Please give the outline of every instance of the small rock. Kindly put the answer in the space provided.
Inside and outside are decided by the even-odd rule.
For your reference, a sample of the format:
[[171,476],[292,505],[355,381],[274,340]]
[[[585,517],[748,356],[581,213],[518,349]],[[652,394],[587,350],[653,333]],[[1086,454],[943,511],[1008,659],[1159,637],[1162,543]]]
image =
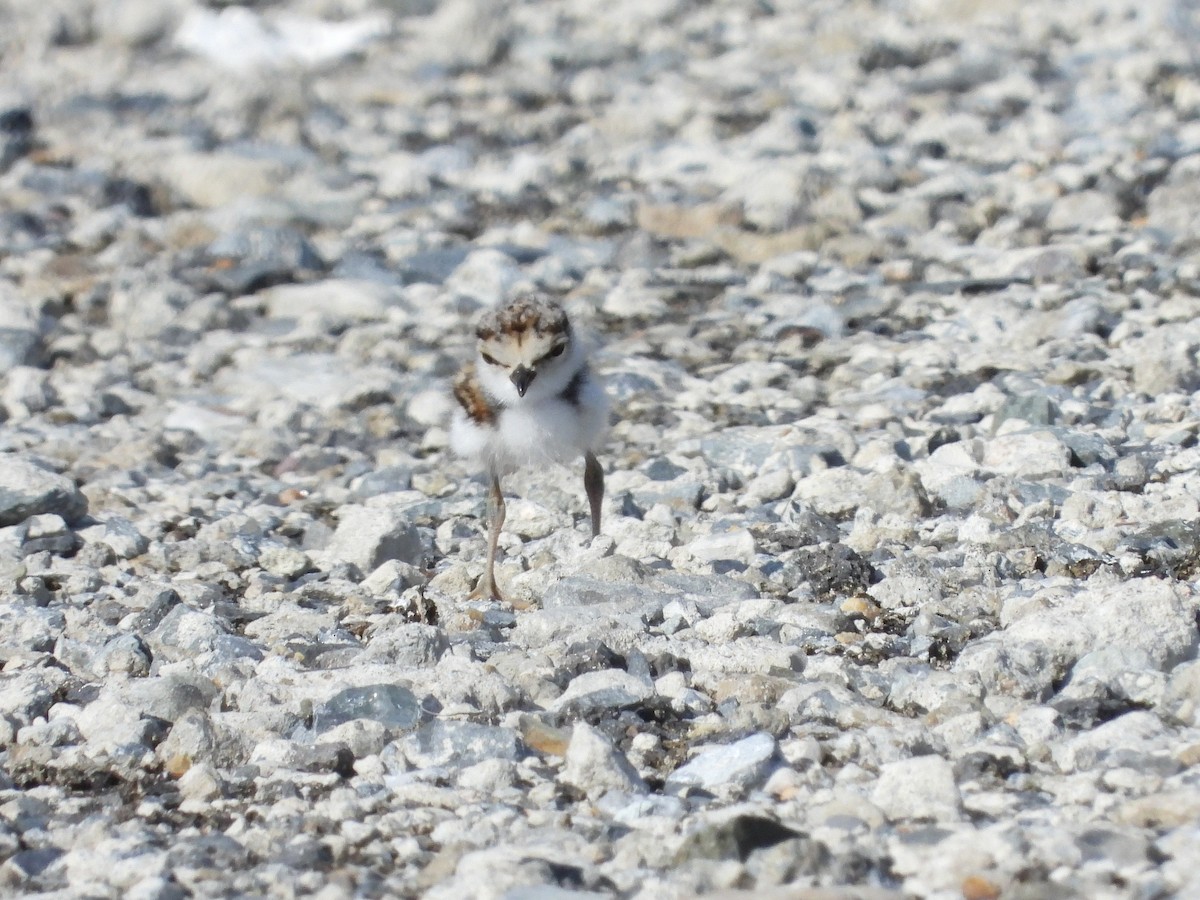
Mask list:
[[189,274],[201,287],[220,290],[235,296],[245,295],[270,286],[296,281],[304,275],[321,271],[324,267],[323,261],[301,231],[289,227],[259,226],[223,234],[204,250],[205,265]]
[[496,61],[506,50],[513,25],[507,5],[490,0],[481,4],[470,0],[453,0],[435,5],[436,11],[422,23],[415,39],[422,46],[422,55],[431,62],[439,63],[453,70],[459,70],[484,67]]
[[1161,703],[1164,712],[1174,720],[1189,726],[1200,727],[1200,661],[1193,661],[1180,664],[1171,671]]
[[1164,697],[1166,679],[1147,652],[1138,648],[1112,646],[1094,650],[1080,658],[1072,668],[1068,682],[1051,703],[1069,721],[1091,722],[1098,718],[1107,718],[1131,708],[1142,708],[1157,705]]
[[39,514],[28,517],[23,524],[25,535],[21,550],[27,555],[42,552],[48,552],[54,554],[65,554],[75,549],[77,541],[76,535],[70,531],[61,516],[54,514]]
[[98,673],[144,677],[149,674],[153,658],[152,652],[147,644],[137,634],[126,634],[110,640],[99,654],[97,660]]
[[617,791],[625,793],[645,793],[648,788],[625,756],[613,747],[610,741],[590,725],[581,722],[575,724],[566,752],[561,780],[581,790],[591,799],[596,799],[608,791]]
[[222,796],[224,789],[223,783],[217,772],[212,765],[206,762],[201,762],[189,767],[187,771],[180,777],[177,783],[180,793],[185,800],[196,802],[207,802]]
[[1043,478],[1063,475],[1068,471],[1071,461],[1071,451],[1056,434],[1048,430],[1033,430],[1007,433],[994,438],[986,444],[981,465],[999,474],[1033,478]]
[[697,787],[711,793],[732,792],[740,793],[762,782],[766,776],[776,755],[776,742],[770,734],[758,733],[731,744],[703,747],[688,763],[671,773],[666,780],[666,790],[679,791],[692,787]]
[[746,562],[753,558],[756,551],[755,541],[748,529],[735,527],[725,531],[715,532],[694,539],[686,545],[688,553],[698,559],[710,561],[729,560],[738,560]]
[[391,559],[384,562],[363,580],[361,587],[372,595],[377,597],[398,596],[408,589],[424,584],[426,580],[424,573],[414,565],[399,560]]
[[118,559],[133,559],[145,553],[149,547],[149,539],[141,533],[135,524],[128,519],[120,516],[109,516],[102,525],[91,526],[81,531],[80,535],[85,541],[101,543],[109,547]]
[[643,702],[653,694],[653,686],[645,680],[619,669],[605,669],[598,671],[586,672],[574,678],[552,706],[553,711],[575,710],[579,712],[601,709],[617,709],[635,706]]
[[26,155],[33,149],[35,122],[33,111],[29,106],[23,105],[10,106],[6,104],[0,108],[0,173],[6,172],[17,160]]
[[159,172],[173,192],[186,202],[201,208],[216,208],[250,197],[271,195],[289,175],[289,167],[280,159],[258,158],[251,155],[227,150],[215,150],[207,152],[186,152],[170,157],[162,162]]
[[510,256],[496,249],[481,249],[473,252],[458,266],[447,280],[447,287],[463,295],[484,303],[496,303],[507,297],[522,277],[521,270]]
[[0,683],[0,719],[5,719],[17,727],[27,725],[35,719],[47,714],[53,702],[54,694],[66,673],[55,673],[44,670],[14,672]]
[[347,747],[356,761],[371,757],[377,757],[384,749],[391,739],[392,730],[380,721],[366,718],[356,718],[333,727],[322,733],[322,742],[335,746],[340,745]]
[[1086,190],[1065,195],[1054,202],[1046,219],[1046,228],[1053,232],[1082,232],[1115,230],[1119,225],[1120,219],[1115,198],[1111,194],[1097,190]]
[[17,365],[9,369],[0,392],[0,400],[11,419],[25,419],[46,411],[58,404],[59,398],[51,382],[49,373],[41,369]]
[[520,742],[515,730],[466,722],[435,720],[399,742],[410,764],[417,768],[427,768],[453,765],[463,767],[489,759],[515,760],[521,755]]
[[85,516],[88,507],[87,500],[70,479],[47,470],[20,456],[6,456],[0,459],[0,526],[15,525],[36,514],[51,514],[60,516],[69,524]]
[[488,796],[494,796],[497,790],[513,786],[517,776],[516,767],[512,761],[500,759],[487,759],[464,768],[458,773],[457,782],[459,787],[477,791]]
[[420,565],[425,551],[424,544],[417,529],[403,512],[395,508],[370,506],[350,506],[339,509],[339,525],[324,552],[328,559],[355,564],[362,572],[372,572],[388,560],[394,559],[412,565]]
[[[819,843],[805,837],[770,817],[743,813],[707,824],[689,833],[677,853],[678,863],[700,860],[726,860],[749,864],[745,868],[762,878],[760,885],[788,881],[798,872],[818,873],[827,871],[830,860],[828,851]],[[749,892],[722,891],[711,894],[719,900],[749,900]],[[778,853],[782,878],[774,878],[764,872],[775,861],[770,858]],[[776,897],[776,890],[787,891],[791,889],[760,888],[752,895],[769,900]],[[776,900],[785,900],[782,892]]]
[[871,795],[871,801],[892,820],[927,819],[938,821],[953,821],[960,817],[961,800],[952,765],[940,756],[928,755],[888,762],[881,767],[878,781]]
[[214,650],[220,639],[228,635],[228,625],[223,619],[210,613],[194,610],[182,604],[173,606],[150,636],[152,643],[184,653],[193,655]]
[[166,737],[155,749],[156,755],[169,768],[180,774],[197,761],[210,760],[222,761],[222,738],[207,712],[201,709],[192,709],[186,711],[176,719]]
[[282,544],[272,543],[265,543],[258,548],[258,564],[269,573],[291,580],[297,578],[312,568],[312,564],[307,554],[296,548]]
[[442,629],[426,624],[405,622],[401,623],[387,623],[386,627],[375,628],[368,636],[367,655],[368,659],[385,661],[391,664],[408,668],[426,668],[435,665],[449,647],[446,634]]
[[1094,648],[1112,646],[1144,651],[1155,667],[1161,669],[1185,660],[1194,654],[1200,637],[1191,605],[1191,591],[1176,584],[1151,578],[1138,578],[1119,583],[1069,590],[1050,588],[1028,597],[1015,597],[1004,605],[1001,615],[1004,642],[1038,641],[1045,646],[1067,666]]
[[393,684],[380,684],[343,689],[319,707],[314,714],[313,725],[314,732],[320,733],[356,719],[371,719],[391,728],[409,730],[418,724],[422,715],[420,702],[409,688]]
[[94,17],[96,28],[106,40],[118,45],[137,47],[149,45],[167,36],[178,24],[187,6],[175,0],[144,7],[138,4],[123,3],[119,0],[100,0],[95,7]]

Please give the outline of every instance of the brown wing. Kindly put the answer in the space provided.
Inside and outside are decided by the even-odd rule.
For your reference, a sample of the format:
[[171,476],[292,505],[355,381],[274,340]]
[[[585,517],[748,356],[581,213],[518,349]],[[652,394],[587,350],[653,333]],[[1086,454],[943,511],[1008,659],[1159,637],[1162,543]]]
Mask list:
[[467,364],[457,374],[453,383],[453,395],[468,417],[476,423],[482,425],[494,423],[496,418],[496,409],[484,392],[480,384],[473,364]]

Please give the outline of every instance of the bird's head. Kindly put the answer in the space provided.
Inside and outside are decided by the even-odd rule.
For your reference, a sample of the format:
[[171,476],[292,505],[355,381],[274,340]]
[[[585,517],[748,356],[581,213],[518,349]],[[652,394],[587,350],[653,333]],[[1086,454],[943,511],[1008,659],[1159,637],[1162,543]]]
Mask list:
[[505,378],[516,392],[518,399],[525,397],[538,381],[557,380],[550,377],[568,363],[572,355],[572,333],[569,321],[561,307],[549,300],[522,298],[490,312],[481,321],[477,329],[479,363],[481,372],[489,383]]

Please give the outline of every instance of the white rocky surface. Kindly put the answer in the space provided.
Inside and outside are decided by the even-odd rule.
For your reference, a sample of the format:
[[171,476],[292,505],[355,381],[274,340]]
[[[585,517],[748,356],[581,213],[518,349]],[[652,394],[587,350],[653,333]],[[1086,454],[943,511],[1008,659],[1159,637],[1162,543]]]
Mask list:
[[[294,2],[0,0],[0,895],[169,899],[202,896],[549,898],[1191,897],[1200,894],[1200,588],[1200,241],[1200,11],[1180,0],[1127,4],[740,2],[305,0]],[[603,535],[589,540],[580,471],[559,469],[514,476],[498,577],[521,610],[468,599],[484,557],[485,485],[447,452],[448,378],[468,355],[478,311],[530,287],[561,297],[590,334],[614,404]]]

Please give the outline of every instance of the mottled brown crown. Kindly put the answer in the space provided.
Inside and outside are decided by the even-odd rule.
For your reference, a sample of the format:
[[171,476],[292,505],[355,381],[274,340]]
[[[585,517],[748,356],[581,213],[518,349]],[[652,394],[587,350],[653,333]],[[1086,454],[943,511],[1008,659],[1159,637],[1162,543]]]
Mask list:
[[481,340],[511,337],[532,332],[543,335],[565,334],[570,332],[570,323],[564,310],[556,302],[540,297],[522,297],[488,312],[480,320],[476,329],[476,335]]

